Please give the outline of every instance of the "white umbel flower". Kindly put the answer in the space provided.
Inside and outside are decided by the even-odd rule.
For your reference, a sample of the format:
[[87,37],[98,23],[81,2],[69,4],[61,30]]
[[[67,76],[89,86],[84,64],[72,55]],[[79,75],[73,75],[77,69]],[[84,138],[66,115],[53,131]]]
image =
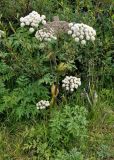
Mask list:
[[71,35],[72,33],[72,31],[70,29],[68,32],[68,35]]
[[73,23],[69,23],[69,27],[72,27],[73,25]]
[[75,38],[77,36],[74,34],[72,34],[72,37]]
[[34,28],[30,28],[29,31],[31,33],[32,33],[36,30]]
[[42,20],[46,19],[46,17],[47,16],[43,15],[41,16]]
[[25,23],[23,22],[19,25],[22,27],[26,26],[25,25]]
[[95,37],[93,36],[91,36],[91,40],[94,41],[95,41]]
[[57,38],[54,34],[53,30],[51,28],[50,31],[48,31],[45,29],[40,29],[42,30],[38,30],[35,35],[35,36],[38,40],[43,41],[43,40],[46,41],[50,42],[52,40],[57,40]]
[[86,40],[90,40],[90,36],[86,36]]
[[77,36],[75,39],[76,42],[79,42],[79,38]]
[[81,42],[82,45],[85,45],[86,43],[85,39],[84,41],[83,39]]
[[72,76],[66,76],[64,80],[62,80],[62,87],[67,91],[72,92],[76,89],[81,85],[81,81],[80,78],[79,78]]
[[88,41],[93,41],[91,42],[95,41],[96,31],[91,27],[85,24],[81,23],[69,23],[69,28],[68,35],[71,35],[73,39],[77,42],[79,42],[83,45],[87,44],[86,43],[86,39]]
[[21,22],[20,26],[22,27],[26,26],[35,27],[35,28],[39,27],[40,24],[45,25],[46,23],[46,19],[45,21],[46,17],[45,15],[41,15],[35,11],[32,11],[32,12],[27,15],[28,16],[22,17],[20,19],[20,24]]
[[79,38],[82,39],[85,37],[82,35],[81,34]]
[[20,19],[21,24],[22,23],[24,22],[24,18],[22,16]]
[[42,22],[43,25],[46,25],[46,21],[44,19]]
[[50,105],[49,101],[43,100],[39,101],[36,105],[37,109],[44,109],[50,106]]

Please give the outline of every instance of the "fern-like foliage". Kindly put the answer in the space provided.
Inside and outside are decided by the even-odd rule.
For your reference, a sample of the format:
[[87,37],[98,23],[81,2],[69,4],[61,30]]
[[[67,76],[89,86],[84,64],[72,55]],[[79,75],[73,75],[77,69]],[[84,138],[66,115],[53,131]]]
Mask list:
[[[55,146],[62,147],[66,147],[67,149],[67,144],[70,143],[75,146],[76,144],[80,149],[80,144],[84,142],[85,139],[86,141],[87,135],[87,122],[86,118],[87,114],[86,108],[75,105],[71,106],[67,105],[61,111],[56,112],[55,110],[50,121],[50,143]],[[73,138],[70,138],[71,137]]]

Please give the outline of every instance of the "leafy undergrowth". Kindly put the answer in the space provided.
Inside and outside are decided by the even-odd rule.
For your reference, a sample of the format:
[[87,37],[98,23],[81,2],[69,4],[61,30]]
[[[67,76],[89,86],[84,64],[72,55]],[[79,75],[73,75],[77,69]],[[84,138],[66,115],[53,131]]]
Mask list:
[[113,93],[111,90],[107,100],[106,95],[109,90],[103,90],[102,95],[95,106],[93,106],[91,112],[87,112],[86,106],[84,107],[79,106],[75,105],[75,103],[59,106],[63,109],[52,108],[48,117],[43,113],[39,120],[38,117],[33,120],[17,122],[12,123],[11,121],[7,120],[1,124],[0,131],[0,160],[113,160],[114,158],[114,151],[113,153],[114,147],[114,116],[113,99],[110,99]]

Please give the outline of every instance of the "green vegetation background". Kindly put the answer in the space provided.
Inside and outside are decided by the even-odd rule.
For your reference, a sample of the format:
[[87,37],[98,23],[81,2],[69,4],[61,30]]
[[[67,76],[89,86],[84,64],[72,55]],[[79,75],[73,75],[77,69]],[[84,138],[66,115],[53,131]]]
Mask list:
[[[31,62],[31,57],[27,57],[26,55],[20,55],[18,61],[13,61],[10,56],[9,53],[17,52],[17,47],[21,43],[15,38],[20,37],[20,33],[16,34],[16,36],[9,38],[9,41],[14,48],[12,52],[9,47],[7,51],[0,45],[0,60],[1,58],[0,67],[0,160],[114,160],[114,81],[114,39],[112,30],[114,26],[114,17],[113,13],[114,9],[114,4],[113,0],[0,0],[0,14],[1,18],[0,29],[6,30],[9,37],[19,26],[19,18],[24,15],[25,15],[34,10],[41,14],[44,14],[51,21],[53,17],[58,15],[61,20],[72,22],[82,22],[91,26],[97,30],[97,41],[93,49],[90,48],[86,50],[85,61],[80,60],[78,65],[82,78],[84,82],[83,86],[85,87],[87,83],[87,79],[86,74],[88,74],[88,68],[85,67],[89,57],[88,55],[92,52],[92,56],[94,57],[94,62],[89,66],[91,70],[89,73],[92,78],[91,82],[92,82],[91,88],[89,95],[93,101],[93,93],[96,89],[98,96],[97,102],[90,105],[88,101],[84,96],[81,89],[68,99],[68,104],[60,104],[59,108],[53,108],[50,113],[47,111],[43,113],[37,113],[33,104],[36,102],[36,97],[49,98],[49,89],[42,85],[38,86],[36,73],[42,68],[39,60],[39,69],[29,67],[36,61]],[[50,75],[46,75],[43,79],[40,79],[40,83],[51,83],[51,79]],[[27,35],[24,36],[26,42],[25,44],[28,48],[24,50],[26,54],[30,48],[31,50],[30,41],[26,39]],[[14,65],[16,71],[10,71],[11,67],[10,60],[16,63]],[[60,48],[59,53],[63,51],[64,48]],[[34,50],[37,49],[34,44]],[[22,53],[19,49],[18,53]],[[84,52],[80,51],[80,55]],[[45,70],[43,70],[43,74],[45,74]],[[21,68],[25,65],[24,69]],[[26,76],[29,75],[30,79]]]

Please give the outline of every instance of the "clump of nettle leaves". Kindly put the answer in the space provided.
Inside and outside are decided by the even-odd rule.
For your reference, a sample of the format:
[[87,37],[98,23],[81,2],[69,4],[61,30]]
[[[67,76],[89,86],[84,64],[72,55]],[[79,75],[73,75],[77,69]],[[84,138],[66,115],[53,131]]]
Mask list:
[[[27,32],[29,32],[30,33],[32,37],[36,38],[41,44],[45,45],[46,49],[47,49],[48,44],[53,44],[54,46],[55,51],[57,49],[59,50],[59,44],[60,38],[67,35],[67,39],[73,41],[73,44],[74,42],[76,46],[82,46],[86,47],[87,46],[89,41],[93,42],[95,41],[96,31],[91,27],[85,24],[81,23],[70,22],[65,23],[66,26],[67,30],[66,28],[64,35],[63,33],[59,35],[54,27],[50,25],[50,28],[48,25],[48,21],[46,21],[46,17],[45,15],[41,15],[37,12],[35,11],[30,12],[27,16],[23,17],[20,18],[20,27],[22,28],[26,28]],[[59,94],[61,90],[67,94],[64,95],[70,95],[74,92],[79,88],[81,84],[81,80],[80,76],[73,72],[73,76],[69,74],[71,73],[66,71],[71,67],[68,66],[67,61],[71,61],[71,66],[72,64],[72,60],[75,56],[75,54],[72,58],[72,54],[68,56],[65,52],[65,54],[61,54],[61,57],[58,58],[58,55],[54,55],[54,51],[50,50],[50,52],[48,55],[50,58],[49,64],[53,70],[54,67],[54,72],[58,72],[57,73],[53,73],[56,77],[52,85],[51,90],[52,97],[51,100],[45,99],[40,99],[36,104],[36,108],[39,110],[45,109],[54,104],[55,104],[56,99]],[[55,21],[56,25],[57,23],[60,29],[61,28],[64,21]],[[4,33],[3,31],[0,31],[0,39]],[[55,45],[57,48],[55,49]],[[75,52],[73,51],[71,50],[71,52]],[[66,39],[65,37],[64,42]],[[65,45],[65,41],[64,44],[62,45]],[[68,48],[68,47],[69,46],[65,47]],[[56,27],[57,29],[57,24]],[[59,65],[58,63],[59,60]]]

